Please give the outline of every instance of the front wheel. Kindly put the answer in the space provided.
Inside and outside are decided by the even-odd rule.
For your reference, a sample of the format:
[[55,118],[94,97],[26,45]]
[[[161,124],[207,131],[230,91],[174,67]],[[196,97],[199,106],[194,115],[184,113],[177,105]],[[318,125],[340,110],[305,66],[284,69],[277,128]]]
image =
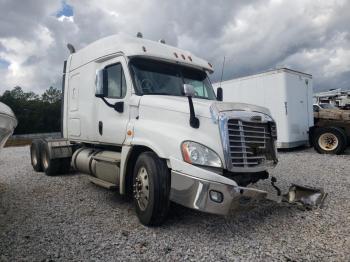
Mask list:
[[346,148],[347,144],[347,140],[346,135],[342,129],[334,127],[323,127],[325,128],[320,128],[315,130],[315,132],[313,144],[315,149],[318,153],[325,154],[340,154],[344,152]]
[[166,217],[169,209],[170,177],[170,173],[165,161],[161,159],[153,152],[144,152],[137,158],[133,176],[133,189],[134,203],[137,215],[141,223],[148,226],[154,226],[162,224]]

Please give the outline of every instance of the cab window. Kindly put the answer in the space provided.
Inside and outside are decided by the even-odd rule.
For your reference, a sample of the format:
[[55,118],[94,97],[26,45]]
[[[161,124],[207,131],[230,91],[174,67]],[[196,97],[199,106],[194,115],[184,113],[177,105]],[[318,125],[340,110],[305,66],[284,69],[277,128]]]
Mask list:
[[125,77],[122,66],[120,63],[105,67],[106,73],[106,89],[107,97],[110,98],[122,98],[125,96],[126,92],[126,84]]
[[201,81],[186,79],[185,78],[185,82],[192,85],[194,87],[195,93],[195,97],[208,97],[207,89],[205,83]]

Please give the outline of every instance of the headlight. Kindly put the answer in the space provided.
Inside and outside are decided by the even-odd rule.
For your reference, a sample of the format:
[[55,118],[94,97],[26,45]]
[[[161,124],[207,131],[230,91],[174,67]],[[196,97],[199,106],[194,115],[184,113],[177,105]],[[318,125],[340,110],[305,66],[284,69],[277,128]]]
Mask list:
[[195,142],[190,141],[186,141],[184,142],[183,142],[181,147],[183,156],[185,162],[192,164],[208,166],[217,167],[222,167],[222,163],[220,157],[212,150],[205,146]]

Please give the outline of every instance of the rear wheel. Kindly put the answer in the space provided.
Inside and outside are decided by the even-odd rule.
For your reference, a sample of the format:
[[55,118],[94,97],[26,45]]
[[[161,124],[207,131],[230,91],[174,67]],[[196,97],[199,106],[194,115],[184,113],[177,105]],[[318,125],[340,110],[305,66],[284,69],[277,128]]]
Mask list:
[[43,142],[41,148],[41,160],[43,171],[44,171],[46,175],[51,176],[55,175],[59,173],[60,173],[60,159],[51,159],[50,156],[50,152],[48,144],[44,141]]
[[71,158],[64,158],[60,159],[60,173],[63,174],[69,173],[69,172],[71,168]]
[[137,215],[141,223],[145,225],[152,226],[160,225],[165,219],[167,215],[169,207],[170,175],[168,168],[164,160],[161,160],[154,152],[144,152],[137,159],[134,171],[133,178],[134,203]]
[[325,154],[339,154],[343,153],[346,148],[347,144],[347,140],[345,132],[342,129],[334,127],[323,127],[325,128],[320,128],[315,130],[315,134],[313,144],[315,149],[318,153]]
[[41,150],[42,140],[38,139],[34,140],[33,140],[30,148],[31,162],[32,165],[34,170],[37,172],[41,172],[43,171],[41,157]]

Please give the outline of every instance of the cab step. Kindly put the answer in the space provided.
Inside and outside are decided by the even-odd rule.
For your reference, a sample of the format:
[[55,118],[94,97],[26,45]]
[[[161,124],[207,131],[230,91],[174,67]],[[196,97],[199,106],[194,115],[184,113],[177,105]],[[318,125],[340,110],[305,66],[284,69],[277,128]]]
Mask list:
[[109,189],[114,190],[112,189],[116,189],[118,188],[116,184],[111,183],[100,179],[96,177],[90,176],[89,177],[90,182],[91,182],[99,186]]

